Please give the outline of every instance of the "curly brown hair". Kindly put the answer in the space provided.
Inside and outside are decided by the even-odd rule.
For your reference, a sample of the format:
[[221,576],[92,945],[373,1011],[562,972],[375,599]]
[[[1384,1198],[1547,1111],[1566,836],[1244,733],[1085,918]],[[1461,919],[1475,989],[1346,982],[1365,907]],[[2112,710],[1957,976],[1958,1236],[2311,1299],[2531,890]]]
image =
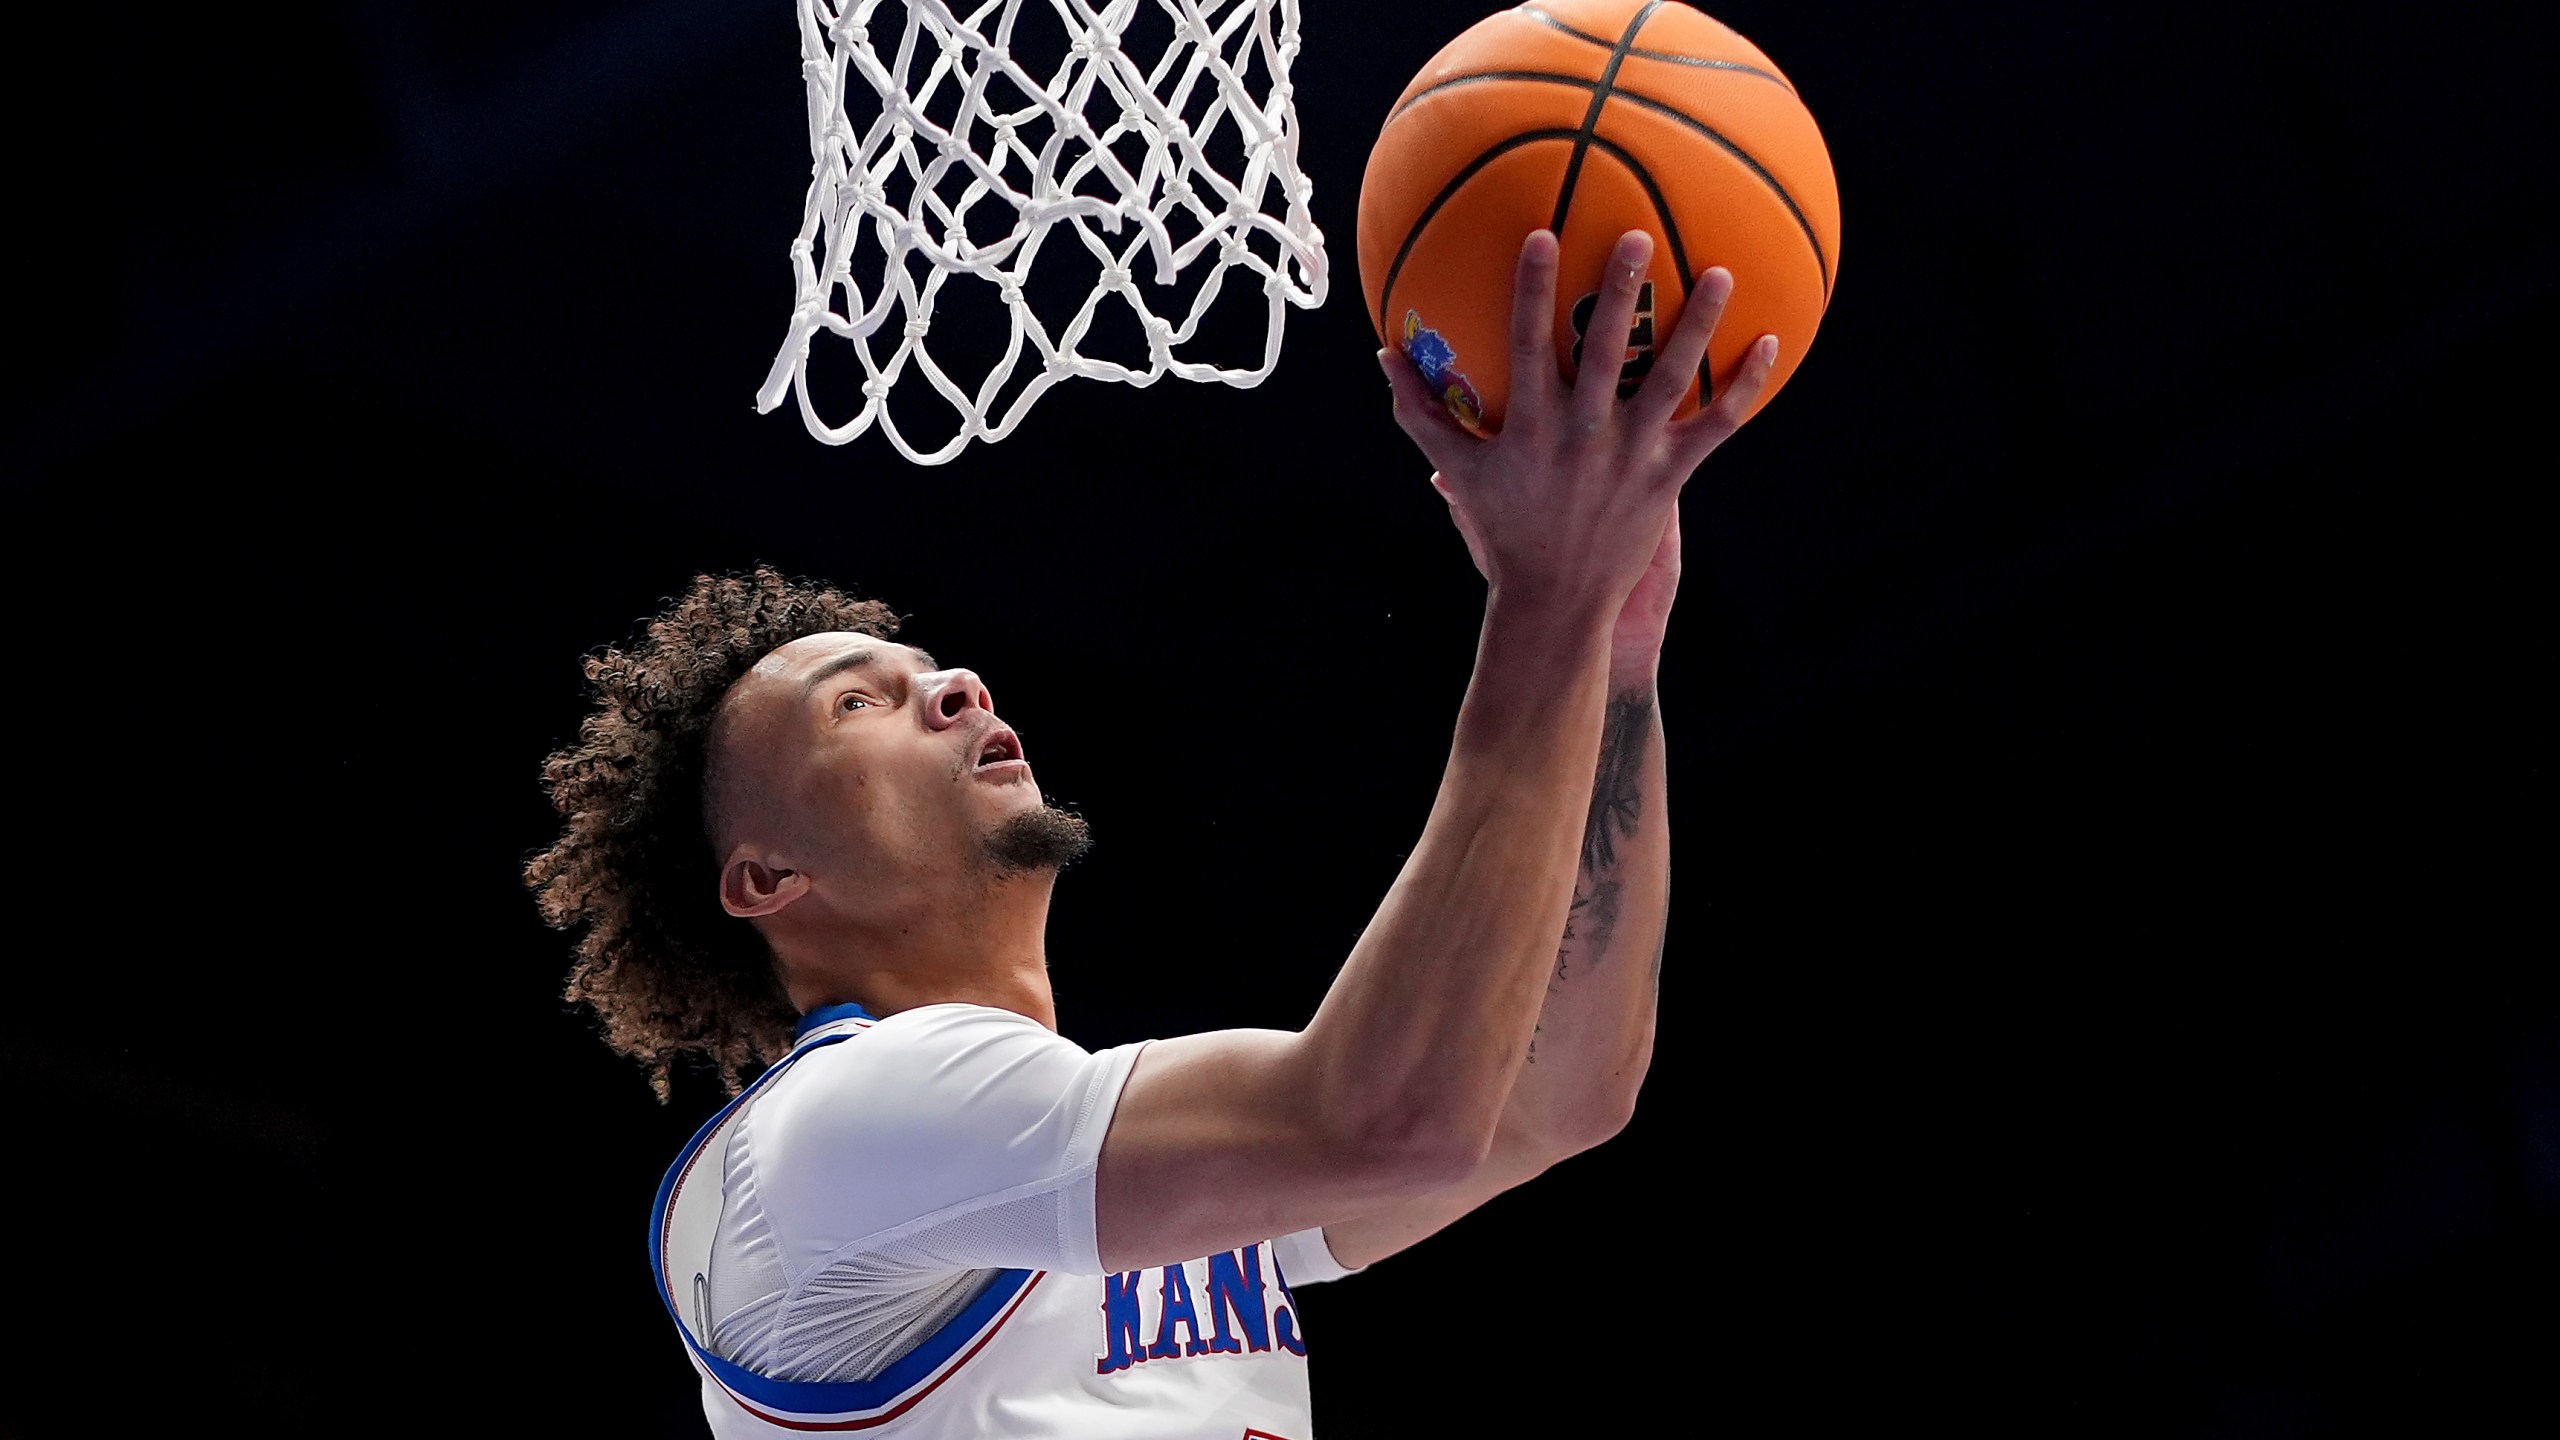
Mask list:
[[888,639],[900,622],[886,605],[760,566],[745,574],[702,576],[628,644],[589,655],[583,665],[597,704],[580,725],[577,741],[549,756],[543,771],[549,798],[567,822],[558,841],[529,860],[523,874],[550,926],[584,928],[564,995],[595,1010],[610,1047],[643,1063],[661,1100],[668,1098],[671,1064],[688,1053],[706,1057],[733,1092],[750,1066],[785,1053],[797,1018],[759,935],[719,907],[703,795],[708,738],[721,701],[733,683],[773,649],[807,634],[849,630]]

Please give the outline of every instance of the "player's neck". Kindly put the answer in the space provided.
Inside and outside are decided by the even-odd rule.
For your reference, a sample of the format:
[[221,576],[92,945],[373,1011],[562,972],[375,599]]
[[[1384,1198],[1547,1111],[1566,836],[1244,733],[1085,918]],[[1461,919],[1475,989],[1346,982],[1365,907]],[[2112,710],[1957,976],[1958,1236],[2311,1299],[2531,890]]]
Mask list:
[[794,1005],[804,1013],[821,1005],[849,1001],[880,1017],[931,1004],[960,1002],[1011,1010],[1056,1029],[1045,952],[1045,927],[1055,871],[1001,880],[967,902],[924,907],[870,924],[848,925],[810,943],[781,947],[785,983]]

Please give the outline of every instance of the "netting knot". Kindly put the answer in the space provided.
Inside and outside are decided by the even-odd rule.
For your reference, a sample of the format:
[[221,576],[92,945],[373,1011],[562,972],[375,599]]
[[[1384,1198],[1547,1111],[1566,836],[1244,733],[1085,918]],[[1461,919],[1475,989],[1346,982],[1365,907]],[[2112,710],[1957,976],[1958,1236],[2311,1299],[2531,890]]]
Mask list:
[[908,339],[924,339],[930,329],[930,317],[926,315],[919,315],[908,320],[903,327],[904,333]]
[[890,382],[884,377],[874,375],[862,383],[861,392],[868,398],[874,401],[884,399],[891,389]]
[[1119,292],[1128,290],[1131,285],[1131,272],[1124,267],[1115,265],[1107,268],[1101,274],[1100,281],[1103,288],[1108,291]]

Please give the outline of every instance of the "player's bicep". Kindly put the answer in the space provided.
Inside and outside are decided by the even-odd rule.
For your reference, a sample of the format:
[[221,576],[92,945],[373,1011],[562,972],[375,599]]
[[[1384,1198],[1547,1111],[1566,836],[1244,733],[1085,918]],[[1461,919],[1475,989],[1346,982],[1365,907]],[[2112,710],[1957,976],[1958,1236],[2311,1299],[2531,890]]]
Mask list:
[[1153,1042],[1137,1059],[1103,1139],[1095,1188],[1097,1244],[1104,1268],[1115,1271],[1172,1263],[1304,1230],[1394,1203],[1416,1192],[1412,1172],[1369,1148],[1324,1107],[1298,1033],[1229,1029]]

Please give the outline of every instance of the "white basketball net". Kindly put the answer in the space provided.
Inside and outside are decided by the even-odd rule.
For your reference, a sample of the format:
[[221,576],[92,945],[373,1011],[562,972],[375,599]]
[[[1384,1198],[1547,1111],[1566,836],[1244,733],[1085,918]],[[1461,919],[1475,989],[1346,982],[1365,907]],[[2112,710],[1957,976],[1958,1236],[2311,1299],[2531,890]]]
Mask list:
[[[1287,69],[1298,50],[1298,0],[981,0],[798,0],[814,172],[791,255],[798,295],[787,337],[756,401],[768,413],[795,387],[804,421],[820,440],[842,444],[877,424],[901,453],[920,464],[947,461],[972,439],[1001,440],[1047,388],[1070,375],[1148,385],[1165,375],[1252,387],[1276,365],[1285,302],[1313,308],[1326,296],[1326,259],[1296,155],[1298,138]],[[1011,324],[1001,360],[968,389],[929,350],[937,299],[954,280],[992,286]],[[1258,277],[1268,311],[1259,366],[1232,369],[1181,356],[1233,269]],[[808,358],[821,331],[851,340],[863,375],[859,410],[838,425],[823,420],[809,393]],[[1053,245],[1081,246],[1100,274],[1079,308],[1053,304],[1054,329],[1025,297],[1035,259]],[[887,413],[890,389],[913,373],[958,414],[957,432],[935,449],[918,450]],[[1102,305],[1130,306],[1145,340],[1144,368],[1079,353]],[[1028,7],[1041,35],[1066,51],[1054,75],[1031,75],[1018,60],[1017,26]],[[1173,37],[1150,56],[1123,47],[1134,25],[1158,33]],[[1036,367],[996,418],[999,393],[1022,367]],[[1179,321],[1152,311],[1142,282],[1188,290],[1154,298]],[[1230,178],[1211,163],[1212,142],[1240,173]],[[1269,86],[1257,99],[1245,79],[1258,66]],[[847,98],[870,120],[857,127]]]

